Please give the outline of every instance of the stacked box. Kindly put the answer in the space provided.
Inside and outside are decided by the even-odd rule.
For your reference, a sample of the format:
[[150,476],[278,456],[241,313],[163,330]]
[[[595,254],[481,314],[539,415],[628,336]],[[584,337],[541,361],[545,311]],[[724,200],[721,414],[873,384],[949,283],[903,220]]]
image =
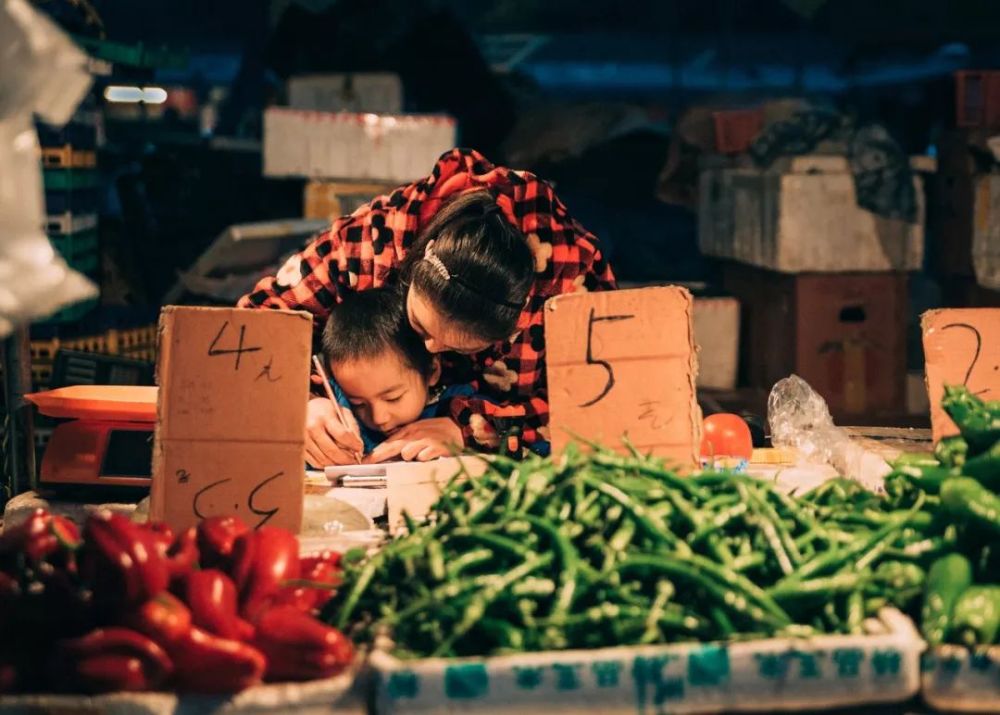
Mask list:
[[396,183],[364,182],[330,181],[313,180],[308,182],[304,190],[304,217],[331,221],[339,217],[351,214],[358,208],[377,196],[390,193],[396,187]]
[[723,288],[741,301],[741,377],[745,385],[766,389],[790,374],[798,374],[826,399],[835,419],[872,422],[905,412],[906,398],[907,277],[905,273],[783,274],[738,264],[727,264],[723,270]]
[[701,168],[699,188],[699,243],[703,254],[726,260],[724,288],[740,300],[742,310],[740,372],[742,385],[767,390],[788,374],[799,374],[825,398],[835,416],[853,421],[906,413],[906,329],[910,320],[906,272],[923,269],[926,203],[923,192],[924,174],[935,171],[935,163],[925,157],[911,157],[917,214],[914,222],[880,216],[860,206],[848,158],[834,155],[780,157],[767,169],[724,158],[706,159]]
[[270,107],[264,113],[263,172],[266,177],[304,177],[314,179],[338,179],[406,183],[426,175],[441,155],[456,146],[456,122],[447,115],[385,114],[301,111],[280,107]]
[[70,338],[53,337],[49,339],[33,339],[30,345],[32,374],[34,389],[43,389],[48,386],[56,354],[60,349],[120,356],[155,363],[156,357],[158,329],[156,323],[135,328],[123,329],[110,329],[103,333]]
[[[47,216],[44,228],[54,247],[72,268],[94,280],[98,278],[100,266],[98,223],[99,197],[99,175],[97,169],[97,156],[99,115],[96,109],[86,103],[65,126],[56,128],[39,122],[37,128],[41,148],[40,159],[43,169]],[[58,324],[76,321],[90,312],[96,304],[95,299],[71,306],[53,315],[45,322]]]

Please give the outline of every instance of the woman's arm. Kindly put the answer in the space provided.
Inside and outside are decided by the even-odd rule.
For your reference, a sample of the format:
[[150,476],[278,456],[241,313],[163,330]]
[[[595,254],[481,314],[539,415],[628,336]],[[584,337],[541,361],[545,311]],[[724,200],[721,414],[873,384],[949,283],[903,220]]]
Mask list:
[[346,263],[347,259],[343,236],[353,217],[344,217],[334,221],[330,229],[319,234],[301,251],[290,257],[275,275],[265,277],[259,281],[252,292],[242,297],[236,305],[241,308],[259,308],[305,310],[313,314],[317,325],[321,325],[335,304],[339,302],[342,291],[351,289]]

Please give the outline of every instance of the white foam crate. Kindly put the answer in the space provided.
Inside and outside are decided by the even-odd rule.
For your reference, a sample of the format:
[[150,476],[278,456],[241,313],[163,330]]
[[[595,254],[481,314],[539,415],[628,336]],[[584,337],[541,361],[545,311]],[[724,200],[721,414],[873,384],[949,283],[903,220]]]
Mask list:
[[297,177],[406,182],[428,175],[441,155],[456,145],[456,122],[447,115],[392,115],[365,113],[305,111],[273,107],[264,112],[263,174],[267,177]]
[[920,687],[920,656],[925,646],[911,621],[898,611],[887,609],[880,614],[882,633],[862,636],[831,635],[807,639],[781,638],[729,644],[687,644],[549,652],[483,658],[400,660],[383,651],[374,652],[370,661],[376,675],[376,714],[383,715],[490,712],[547,715],[553,713],[592,712],[605,714],[666,713],[773,712],[903,702],[917,695]]
[[266,715],[284,714],[297,715],[364,715],[364,680],[357,678],[359,663],[353,669],[333,678],[309,682],[261,685],[231,696],[180,696],[170,693],[116,693],[97,696],[37,695],[0,696],[0,715]]
[[922,695],[926,703],[937,710],[949,712],[980,713],[1000,713],[1000,645],[990,648],[984,652],[973,652],[966,648],[947,644],[929,651],[924,656],[922,667]]

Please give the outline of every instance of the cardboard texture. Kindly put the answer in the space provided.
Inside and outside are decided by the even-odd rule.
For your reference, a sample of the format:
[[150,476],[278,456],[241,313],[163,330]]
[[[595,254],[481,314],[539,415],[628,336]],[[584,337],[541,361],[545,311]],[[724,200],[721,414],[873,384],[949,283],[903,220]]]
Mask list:
[[235,514],[256,527],[265,523],[300,531],[304,491],[304,431],[309,380],[312,322],[310,314],[301,312],[182,307],[164,308],[160,322],[160,346],[157,373],[160,386],[154,448],[150,516],[178,528],[186,528],[211,515]]
[[919,270],[923,265],[925,204],[921,176],[914,176],[919,218],[913,223],[881,217],[858,206],[853,176],[844,157],[819,157],[801,156],[787,162],[785,166],[766,169],[704,166],[699,176],[699,244],[704,255],[736,260],[759,267],[788,273],[805,272],[889,271]]
[[561,453],[575,435],[625,452],[622,438],[625,434],[639,450],[675,460],[680,467],[696,464],[700,439],[701,415],[694,392],[697,367],[692,321],[692,296],[686,289],[675,286],[561,295],[546,301],[545,334],[547,349],[547,372],[553,453]]
[[444,485],[457,474],[464,470],[465,475],[474,478],[484,473],[488,463],[484,455],[435,459],[428,462],[395,462],[386,465],[388,522],[390,533],[396,534],[403,525],[402,511],[419,521],[424,518],[432,505],[436,502]]
[[742,310],[741,361],[741,383],[769,390],[776,381],[797,373],[825,398],[835,418],[866,417],[880,413],[895,414],[905,411],[907,292],[907,275],[894,273],[785,275],[738,264],[727,264],[723,269],[723,288],[739,298]]
[[764,712],[809,710],[906,701],[916,695],[920,686],[920,655],[925,646],[911,622],[900,612],[888,609],[880,615],[885,632],[879,635],[847,636],[819,636],[807,639],[778,638],[738,643],[704,643],[532,653],[484,658],[401,660],[377,650],[370,660],[377,674],[376,714],[381,715],[471,713],[515,713],[527,715],[591,712],[602,714]]
[[935,648],[924,654],[922,665],[922,695],[925,702],[937,711],[957,713],[1000,713],[1000,647],[994,647],[974,654],[968,648],[952,645],[946,645]]
[[945,385],[964,385],[984,400],[1000,400],[1000,308],[931,310],[922,316],[922,324],[926,379],[931,411],[932,437],[936,443],[940,438],[958,433],[957,428],[940,406]]

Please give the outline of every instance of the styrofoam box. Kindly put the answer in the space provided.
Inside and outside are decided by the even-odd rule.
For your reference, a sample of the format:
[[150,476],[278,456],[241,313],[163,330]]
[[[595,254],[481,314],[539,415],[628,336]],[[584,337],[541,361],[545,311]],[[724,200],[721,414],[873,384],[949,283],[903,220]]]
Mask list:
[[782,638],[731,644],[687,644],[536,653],[487,658],[402,660],[377,650],[370,659],[376,675],[376,712],[382,715],[409,713],[503,712],[545,715],[557,712],[662,713],[768,712],[906,701],[918,693],[920,682],[920,654],[924,645],[910,620],[897,611],[887,610],[880,615],[883,634],[860,636],[825,636],[808,639]]
[[290,108],[328,112],[343,111],[397,114],[402,113],[403,99],[403,89],[401,79],[395,73],[356,73],[350,74],[334,73],[296,75],[289,78],[287,84]]
[[802,156],[768,169],[704,166],[699,181],[699,245],[706,255],[731,259],[768,269],[790,273],[810,272],[897,271],[919,270],[922,266],[924,249],[925,200],[920,175],[914,176],[919,218],[915,223],[881,217],[858,206],[853,179],[846,158],[837,156]]
[[974,653],[961,646],[945,645],[925,653],[922,664],[922,692],[924,700],[935,709],[949,712],[1000,713],[1000,646],[993,647],[984,652]]
[[974,205],[972,255],[973,268],[979,285],[992,290],[1000,290],[1000,175],[990,174],[976,177],[974,181]]
[[694,297],[693,322],[695,338],[698,349],[698,366],[697,385],[702,388],[723,389],[733,389],[736,385],[739,348],[740,320],[740,307],[737,299],[730,297]]
[[210,715],[260,715],[278,713],[289,713],[295,715],[361,715],[365,714],[364,679],[357,679],[361,660],[352,669],[334,678],[302,683],[289,683],[257,686],[231,696],[180,696],[170,693],[118,693],[96,696],[28,695],[0,696],[0,715],[65,715],[70,713],[92,715]]
[[390,115],[301,111],[284,108],[268,108],[264,117],[264,148],[263,171],[266,176],[386,180],[403,183],[427,175],[442,154],[456,145],[456,124],[452,118],[444,115]]

